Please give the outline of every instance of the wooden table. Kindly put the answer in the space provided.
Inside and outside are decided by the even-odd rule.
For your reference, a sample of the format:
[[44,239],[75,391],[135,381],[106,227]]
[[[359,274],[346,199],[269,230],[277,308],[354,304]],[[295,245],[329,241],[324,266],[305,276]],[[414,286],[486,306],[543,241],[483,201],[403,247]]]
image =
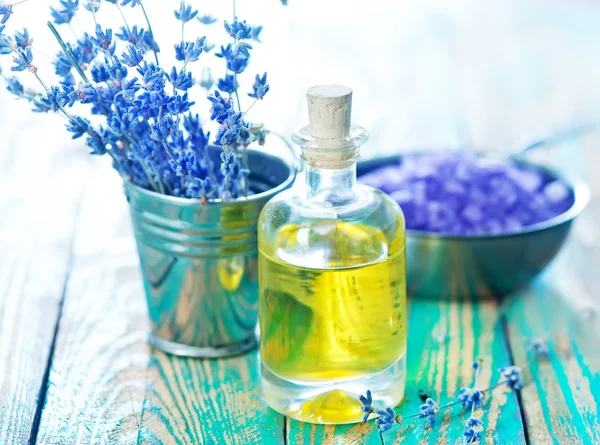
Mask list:
[[[8,96],[2,95],[0,164],[0,444],[355,444],[460,444],[465,416],[457,409],[443,413],[441,426],[429,431],[418,419],[379,436],[373,422],[352,426],[317,426],[289,420],[269,409],[261,399],[257,351],[231,359],[203,360],[175,358],[151,348],[146,340],[149,325],[130,221],[119,181],[105,160],[90,159],[81,145],[67,142],[67,134],[50,132],[59,122],[25,117],[22,105],[4,107]],[[541,279],[500,306],[494,302],[473,303],[410,301],[410,311],[407,394],[397,413],[414,414],[421,402],[417,393],[421,389],[442,403],[455,397],[460,387],[471,383],[471,363],[478,355],[485,359],[481,386],[498,381],[497,367],[525,363],[525,387],[517,394],[498,387],[485,402],[485,444],[600,444],[600,212],[599,137],[572,138],[556,150],[558,163],[579,158],[594,193],[591,204],[579,220],[565,249]],[[423,113],[412,116],[416,124],[404,128],[402,145],[408,148],[416,141],[452,140],[493,143],[498,141],[482,122],[477,105],[452,102],[453,94],[444,97],[457,108],[448,114],[462,119],[436,120],[444,108],[418,107],[424,96],[401,95]],[[528,362],[527,338],[544,336],[550,339],[550,360]],[[374,126],[376,143],[386,126],[363,110],[364,124]],[[303,122],[304,112],[298,107],[286,118],[292,128]],[[426,110],[435,112],[436,132],[422,120]],[[382,96],[376,96],[372,110],[382,110]],[[465,89],[464,99],[479,97],[473,89]],[[427,77],[411,85],[429,85],[432,76]],[[390,121],[395,124],[395,115],[384,105]],[[470,127],[470,138],[464,138],[464,126]]]
[[[380,436],[372,423],[353,426],[317,426],[289,420],[266,407],[260,394],[257,351],[232,359],[202,360],[175,358],[149,347],[146,341],[148,321],[134,242],[119,180],[106,166],[90,162],[83,148],[71,144],[43,153],[43,166],[33,172],[37,185],[16,189],[10,184],[27,166],[27,150],[1,150],[2,195],[0,202],[0,444],[51,444],[233,444],[328,444],[459,443],[465,417],[459,410],[445,412],[440,428],[428,431],[419,420]],[[598,404],[600,400],[600,365],[598,295],[600,179],[592,177],[596,196],[577,224],[565,250],[541,279],[500,307],[494,302],[462,303],[410,301],[408,380],[406,399],[397,411],[406,415],[418,410],[420,388],[441,401],[455,397],[460,386],[471,384],[470,364],[477,355],[485,358],[482,386],[497,381],[497,367],[527,362],[526,340],[534,335],[550,338],[551,358],[525,366],[525,389],[515,394],[498,387],[486,403],[486,444],[600,444]],[[591,141],[572,141],[576,148],[591,154],[595,144]]]

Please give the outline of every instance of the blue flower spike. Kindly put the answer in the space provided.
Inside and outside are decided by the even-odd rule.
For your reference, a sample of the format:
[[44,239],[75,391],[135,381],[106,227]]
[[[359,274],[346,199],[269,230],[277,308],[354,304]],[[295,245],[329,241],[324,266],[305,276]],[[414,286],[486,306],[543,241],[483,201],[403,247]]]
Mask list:
[[458,396],[458,400],[463,408],[467,409],[480,408],[483,404],[485,396],[483,392],[476,388],[462,387]]
[[376,419],[376,423],[378,427],[380,433],[384,433],[390,429],[397,423],[398,423],[396,419],[397,417],[393,409],[388,407],[386,410],[375,410],[376,414],[380,417]]
[[95,13],[99,11],[101,5],[101,1],[99,0],[83,0],[83,4],[85,9],[93,13]]
[[17,47],[25,49],[27,47],[32,45],[33,41],[33,40],[30,36],[28,31],[25,27],[22,32],[16,32],[14,37],[15,43]]
[[8,83],[7,90],[13,94],[20,97],[24,95],[24,88],[23,86],[17,78],[13,76],[14,77],[12,77],[8,79]]
[[89,40],[96,46],[101,49],[105,51],[109,49],[112,43],[112,39],[113,33],[111,29],[107,28],[104,32],[100,25],[96,25],[95,31],[97,36],[93,37],[89,36]]
[[121,57],[123,61],[127,66],[134,67],[140,64],[144,58],[144,54],[138,49],[137,49],[135,45],[128,45],[128,52],[124,52]]
[[514,366],[507,366],[509,367],[504,367],[499,370],[502,375],[506,380],[505,382],[508,387],[514,390],[519,390],[523,387],[522,380],[522,371],[520,367]]
[[480,418],[483,414],[483,412],[479,411],[473,414],[465,423],[465,429],[463,433],[463,444],[468,445],[477,443],[481,443],[481,434],[483,430],[483,423]]
[[206,37],[201,37],[192,42],[182,42],[175,45],[176,60],[185,62],[186,64],[197,61],[199,57],[203,51],[206,40]]
[[0,24],[5,24],[13,13],[13,5],[11,4],[0,4],[0,16],[2,16],[0,19]]
[[481,439],[481,432],[473,428],[467,428],[463,433],[463,444],[468,445],[476,443],[480,443]]
[[549,358],[549,348],[547,340],[538,337],[529,339],[528,350],[537,358],[545,358],[545,359]]
[[218,79],[217,84],[218,89],[225,93],[232,94],[237,90],[238,86],[235,76],[231,75],[232,74],[228,74],[223,78]]
[[252,30],[253,30],[252,26],[248,25],[245,20],[241,22],[236,19],[230,25],[227,21],[224,24],[225,29],[230,36],[238,40],[251,39],[252,37]]
[[198,14],[198,10],[193,10],[190,5],[186,5],[185,1],[182,0],[180,4],[180,8],[174,12],[176,19],[181,21],[182,23],[186,23],[190,21],[195,18]]
[[229,112],[232,108],[231,102],[223,97],[216,89],[213,94],[207,97],[212,104],[211,109],[211,115],[210,119],[215,121],[221,124],[227,119]]
[[79,0],[60,0],[61,9],[50,8],[52,18],[54,23],[58,25],[63,24],[69,24],[72,20],[77,12],[79,5]]
[[478,418],[474,417],[470,417],[466,423],[466,427],[469,428],[478,428],[483,426],[483,422]]
[[365,396],[361,395],[360,394],[358,398],[362,405],[360,410],[364,413],[362,419],[362,423],[366,422],[368,418],[371,413],[374,413],[374,409],[372,405],[372,395],[370,390],[367,390]]
[[13,59],[15,66],[11,67],[12,72],[13,71],[19,72],[23,71],[28,70],[35,73],[38,70],[32,65],[33,57],[31,47],[24,48],[17,48],[16,52],[16,56],[13,57]]
[[253,86],[253,92],[248,94],[249,96],[253,98],[262,100],[270,88],[267,82],[267,73],[264,73],[262,77],[257,74],[255,78],[255,82]]
[[423,418],[427,417],[427,426],[431,428],[435,427],[436,416],[440,411],[438,406],[434,400],[430,398],[427,398],[424,404],[420,406],[419,418]]

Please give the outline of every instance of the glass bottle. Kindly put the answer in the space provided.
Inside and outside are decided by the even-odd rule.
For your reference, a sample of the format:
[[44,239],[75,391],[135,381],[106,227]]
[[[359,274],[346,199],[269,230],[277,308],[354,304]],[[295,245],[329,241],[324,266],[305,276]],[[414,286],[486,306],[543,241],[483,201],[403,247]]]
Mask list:
[[370,390],[378,406],[396,406],[404,395],[407,322],[405,248],[405,221],[399,206],[383,192],[356,183],[356,166],[360,146],[368,140],[368,134],[362,127],[350,125],[352,90],[347,87],[331,85],[311,88],[307,94],[310,125],[293,134],[292,139],[301,147],[306,180],[273,198],[263,209],[258,223],[261,354],[263,393],[268,405],[291,418],[307,422],[340,424],[358,422],[362,416],[358,395]]

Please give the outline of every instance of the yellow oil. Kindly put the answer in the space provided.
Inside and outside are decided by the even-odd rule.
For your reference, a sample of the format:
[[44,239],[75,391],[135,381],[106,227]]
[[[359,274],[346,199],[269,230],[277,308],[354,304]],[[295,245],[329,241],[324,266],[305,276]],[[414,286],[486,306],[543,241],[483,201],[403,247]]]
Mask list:
[[[391,255],[380,255],[377,261],[360,265],[360,258],[368,257],[382,246],[383,235],[375,229],[336,222],[337,239],[326,231],[320,230],[328,241],[318,258],[328,258],[328,268],[314,260],[316,267],[297,266],[274,256],[281,247],[290,252],[301,237],[299,226],[287,226],[280,230],[276,243],[269,246],[261,246],[259,260],[260,288],[261,358],[264,365],[275,375],[288,381],[304,384],[350,381],[379,372],[394,364],[405,354],[407,325],[404,239],[400,240],[402,245],[395,245]],[[340,405],[331,399],[346,399],[347,395],[326,394],[319,400],[312,400],[304,409],[314,411],[332,404],[340,411]],[[356,418],[356,401],[353,397],[352,412]],[[313,244],[318,246],[320,240],[313,240]]]

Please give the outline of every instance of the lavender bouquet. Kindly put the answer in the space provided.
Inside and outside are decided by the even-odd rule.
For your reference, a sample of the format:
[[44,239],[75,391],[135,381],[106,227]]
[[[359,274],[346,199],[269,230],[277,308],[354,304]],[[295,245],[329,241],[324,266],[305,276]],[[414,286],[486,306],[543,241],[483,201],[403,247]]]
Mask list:
[[[198,85],[189,67],[200,60],[202,55],[212,49],[204,36],[187,41],[186,25],[195,20],[205,26],[215,23],[216,19],[208,15],[201,16],[183,0],[173,16],[181,23],[181,40],[175,44],[176,65],[168,68],[161,66],[160,48],[142,0],[61,0],[51,11],[52,20],[48,24],[61,48],[54,61],[55,73],[59,78],[58,86],[47,83],[34,63],[33,41],[27,29],[9,34],[6,25],[23,0],[8,5],[0,0],[0,55],[12,55],[11,72],[28,72],[40,83],[41,93],[26,88],[17,77],[0,73],[5,80],[11,93],[32,103],[34,112],[56,112],[65,119],[67,129],[75,140],[85,136],[92,155],[109,155],[112,159],[112,165],[124,179],[146,189],[167,195],[208,200],[235,200],[249,195],[248,146],[256,141],[263,146],[267,132],[262,125],[252,124],[246,120],[248,110],[268,93],[267,74],[257,74],[249,96],[254,102],[243,112],[237,78],[247,70],[252,49],[251,40],[258,41],[262,26],[252,26],[235,18],[235,0],[233,22],[224,22],[224,28],[230,39],[215,55],[226,63],[225,75],[217,80],[216,88],[205,104],[210,107],[210,119],[220,124],[213,138],[199,116],[192,111],[191,89]],[[116,8],[124,24],[118,31],[101,27],[95,14],[102,8]],[[92,14],[95,25],[94,33],[77,35],[70,23],[78,20],[78,14]],[[122,8],[127,6],[137,10],[145,22],[143,27],[128,22]],[[199,86],[209,91],[213,86],[212,75],[205,66]],[[77,39],[72,42],[66,41],[59,30],[70,27]],[[89,118],[74,113],[84,103],[91,111]],[[220,149],[220,158],[212,155]]]

